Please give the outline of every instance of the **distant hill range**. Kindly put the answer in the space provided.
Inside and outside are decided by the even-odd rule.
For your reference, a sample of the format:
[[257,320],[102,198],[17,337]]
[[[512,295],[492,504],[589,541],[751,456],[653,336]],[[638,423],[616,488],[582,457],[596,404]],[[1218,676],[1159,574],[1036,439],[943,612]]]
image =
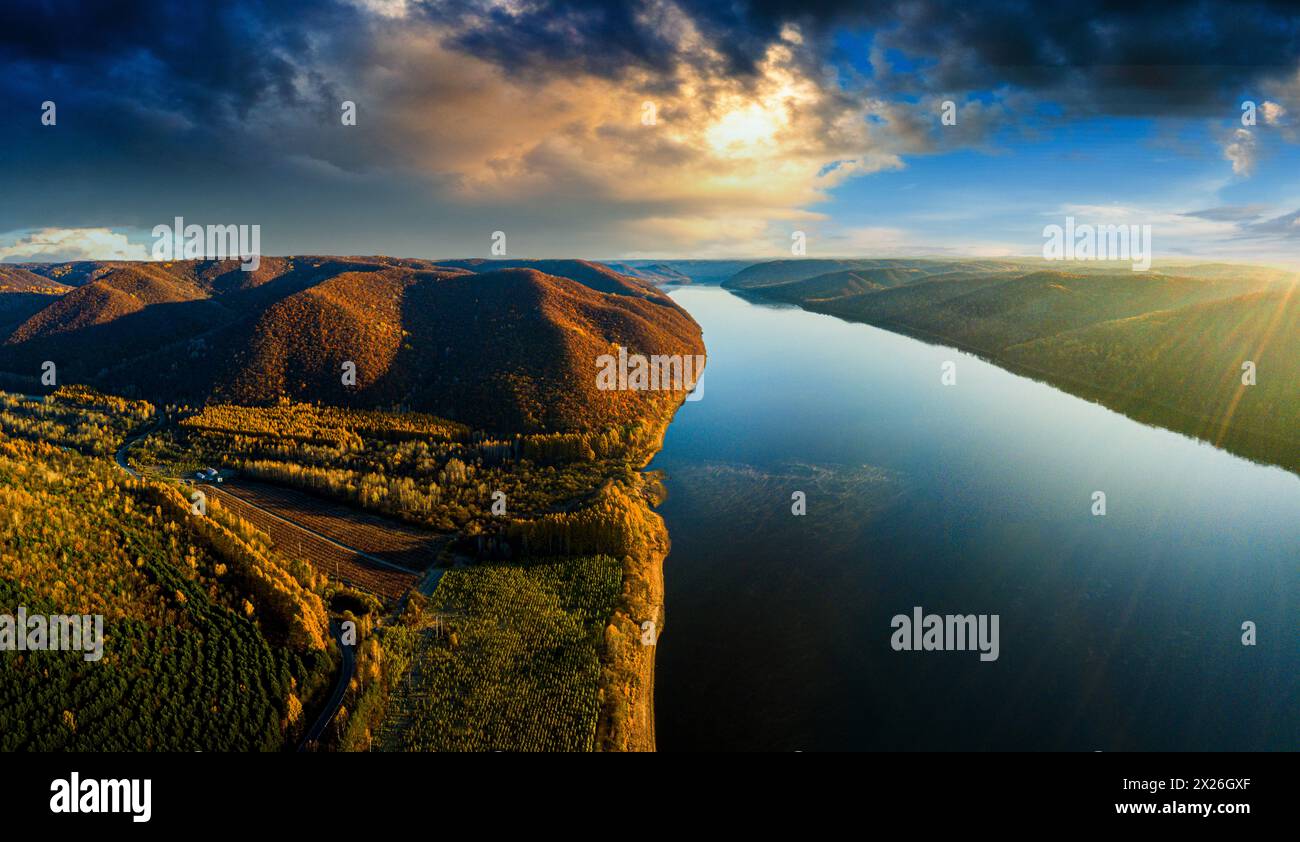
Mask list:
[[719,285],[741,271],[755,264],[754,260],[720,260],[702,259],[698,260],[633,260],[609,262],[605,264],[615,271],[661,285],[684,285],[688,284]]
[[[1177,430],[1249,457],[1300,471],[1300,293],[1296,273],[1270,267],[1215,263],[1158,265],[1148,272],[1133,272],[1127,264],[1012,260],[873,259],[853,260],[794,259],[754,264],[734,274],[722,286],[747,297],[790,304],[966,350],[1142,420]],[[1255,384],[1242,383],[1244,363],[1255,364]]]
[[[236,261],[100,262],[0,264],[0,386],[35,392],[43,361],[56,362],[59,383],[87,383],[105,391],[167,403],[200,403],[208,399],[263,404],[283,397],[349,406],[410,408],[497,430],[557,430],[590,428],[635,421],[683,397],[669,392],[597,391],[595,359],[620,345],[641,354],[704,354],[699,327],[688,314],[651,283],[584,260],[498,261],[296,256],[263,258],[257,271],[243,272]],[[343,384],[345,362],[356,363],[356,385]]]

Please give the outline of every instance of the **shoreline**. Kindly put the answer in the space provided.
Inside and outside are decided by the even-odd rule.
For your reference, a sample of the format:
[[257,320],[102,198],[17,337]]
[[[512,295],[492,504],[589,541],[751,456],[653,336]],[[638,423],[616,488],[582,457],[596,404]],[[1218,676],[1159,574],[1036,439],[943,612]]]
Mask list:
[[[811,303],[766,296],[753,290],[737,290],[723,287],[734,295],[763,304],[784,304],[806,312],[831,317],[850,324],[861,324],[938,347],[948,347],[974,356],[1011,374],[1029,379],[1109,410],[1142,424],[1167,431],[1210,446],[1250,462],[1300,475],[1300,460],[1279,459],[1274,455],[1289,443],[1271,434],[1254,429],[1236,428],[1224,432],[1221,420],[1196,415],[1161,401],[1073,378],[1068,375],[1042,369],[1021,361],[1008,359],[997,353],[951,338],[890,320],[872,321],[843,314],[832,307],[819,307]],[[1216,427],[1221,429],[1217,438],[1208,433]]]
[[[653,435],[653,445],[647,448],[637,468],[640,484],[632,498],[632,514],[644,527],[635,552],[624,558],[624,595],[606,629],[607,662],[602,666],[601,687],[602,709],[596,732],[596,751],[657,751],[654,702],[656,650],[665,625],[664,563],[671,549],[671,539],[664,520],[655,510],[658,479],[645,470],[662,450],[668,429],[685,400],[684,395],[658,423]],[[653,621],[654,645],[642,644],[643,622]]]

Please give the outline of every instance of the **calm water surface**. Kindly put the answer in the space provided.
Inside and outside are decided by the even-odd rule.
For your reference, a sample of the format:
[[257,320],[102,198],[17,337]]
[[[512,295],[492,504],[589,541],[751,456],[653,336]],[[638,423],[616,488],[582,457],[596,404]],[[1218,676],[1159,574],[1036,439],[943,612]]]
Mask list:
[[[657,735],[660,750],[1043,749],[1103,750],[1298,749],[1300,738],[1300,477],[1255,464],[1174,433],[1150,427],[954,350],[796,309],[753,304],[717,287],[682,287],[672,294],[703,326],[709,357],[702,399],[681,408],[652,467],[664,470],[670,499],[661,507],[674,543],[665,567],[668,618],[657,656]],[[929,612],[1000,615],[1000,658],[987,664],[974,652],[894,652],[889,645],[892,617],[918,606]],[[956,362],[957,385],[941,386],[940,367],[947,359]],[[1243,647],[1241,624],[1257,623],[1258,645]],[[791,515],[793,491],[807,495],[807,515]],[[1094,491],[1106,492],[1107,515],[1091,515]]]

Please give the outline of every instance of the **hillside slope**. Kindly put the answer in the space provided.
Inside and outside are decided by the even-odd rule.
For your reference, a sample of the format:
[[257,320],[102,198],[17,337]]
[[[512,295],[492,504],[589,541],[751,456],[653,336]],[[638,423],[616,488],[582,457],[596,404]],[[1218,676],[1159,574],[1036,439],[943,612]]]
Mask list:
[[51,304],[56,298],[68,292],[72,287],[31,271],[23,267],[0,264],[0,335],[6,335],[32,316]]
[[[1266,267],[1201,264],[1140,273],[1100,266],[1071,266],[1070,272],[996,261],[947,261],[938,266],[921,261],[900,261],[898,266],[878,265],[803,277],[811,268],[791,266],[799,261],[780,261],[749,268],[724,285],[755,298],[779,301],[968,350],[1139,419],[1191,435],[1252,458],[1300,471],[1300,298],[1293,275]],[[1254,361],[1259,377],[1252,387],[1241,384],[1242,364]],[[871,286],[872,278],[908,279],[896,286]]]
[[[508,261],[306,257],[264,258],[257,272],[241,272],[235,262],[118,263],[37,269],[81,281],[30,314],[19,309],[0,346],[0,370],[28,381],[33,389],[43,360],[56,361],[60,382],[85,382],[109,392],[169,402],[199,403],[212,397],[239,403],[269,403],[284,397],[359,407],[402,407],[427,410],[488,429],[579,429],[660,416],[659,404],[683,397],[647,392],[603,392],[595,389],[596,358],[621,346],[642,354],[704,354],[699,328],[682,309],[650,284],[583,260]],[[18,269],[14,275],[30,286],[48,278],[40,272]],[[356,364],[356,384],[343,383],[343,364]]]
[[753,265],[741,270],[723,283],[724,287],[735,290],[763,290],[823,276],[841,273],[858,273],[866,280],[883,287],[892,287],[959,269],[966,272],[1005,272],[1017,269],[1028,270],[1027,264],[1020,262],[992,260],[964,261],[933,259],[894,259],[890,258],[848,259],[799,258],[770,261]]
[[[1008,361],[1085,384],[1106,384],[1107,388],[1095,396],[1104,403],[1139,419],[1184,431],[1217,445],[1294,469],[1300,465],[1300,293],[1293,287],[1265,291],[1102,323],[1006,348],[1002,354]],[[1242,363],[1255,363],[1255,385],[1244,385]]]
[[649,260],[641,259],[605,263],[614,271],[648,281],[657,285],[673,284],[677,285],[692,284],[720,285],[741,271],[755,264],[754,260],[732,260],[710,259],[688,260]]

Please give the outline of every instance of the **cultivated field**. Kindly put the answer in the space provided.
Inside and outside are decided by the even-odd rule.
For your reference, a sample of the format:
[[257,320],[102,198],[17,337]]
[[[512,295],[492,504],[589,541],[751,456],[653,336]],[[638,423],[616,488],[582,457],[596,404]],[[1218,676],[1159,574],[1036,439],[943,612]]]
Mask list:
[[418,581],[420,574],[414,571],[388,566],[368,558],[355,548],[349,548],[271,514],[224,489],[205,484],[202,489],[206,495],[266,533],[281,552],[308,562],[316,569],[336,579],[387,598],[398,599]]
[[354,507],[333,503],[293,489],[241,479],[226,491],[330,539],[366,554],[415,571],[423,571],[434,561],[449,538],[386,518],[363,512]]

